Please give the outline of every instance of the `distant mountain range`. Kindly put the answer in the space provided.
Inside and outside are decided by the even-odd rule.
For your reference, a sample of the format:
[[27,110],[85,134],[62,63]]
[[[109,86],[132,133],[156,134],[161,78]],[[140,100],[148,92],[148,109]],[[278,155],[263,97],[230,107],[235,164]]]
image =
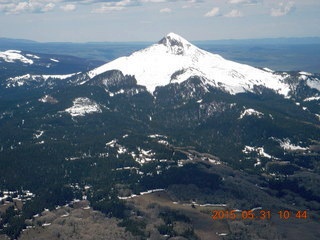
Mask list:
[[[286,38],[269,38],[247,39],[232,39],[210,40],[204,40],[192,41],[196,44],[209,43],[216,43],[223,44],[227,43],[238,44],[246,44],[259,43],[268,44],[266,43],[275,44],[320,44],[320,37],[290,37]],[[128,41],[112,42],[89,42],[83,43],[61,42],[39,42],[32,40],[25,39],[3,38],[0,37],[0,44],[18,44],[16,43],[32,44],[38,43],[39,44],[104,44],[113,43],[124,44],[129,43]],[[129,42],[133,44],[135,43],[137,44],[140,43],[148,44],[152,43],[147,41],[145,42]],[[2,47],[8,47],[3,45]]]
[[[226,58],[235,61],[263,68],[267,67],[272,69],[281,71],[285,70],[308,71],[314,73],[320,72],[320,56],[316,53],[320,51],[320,38],[314,37],[308,38],[280,38],[258,39],[228,40],[200,41],[192,42],[196,45],[210,52],[221,55]],[[119,57],[128,55],[133,52],[144,48],[152,44],[152,42],[100,42],[80,43],[62,42],[42,43],[28,40],[16,39],[0,38],[0,51],[15,49],[28,52],[45,53],[76,56],[82,58],[94,60],[98,60],[107,62],[115,59]],[[308,58],[308,61],[303,60]]]

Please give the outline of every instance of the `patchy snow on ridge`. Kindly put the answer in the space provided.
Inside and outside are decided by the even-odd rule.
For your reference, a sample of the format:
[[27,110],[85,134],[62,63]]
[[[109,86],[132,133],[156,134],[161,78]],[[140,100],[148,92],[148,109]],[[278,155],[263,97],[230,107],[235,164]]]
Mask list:
[[320,91],[320,81],[319,79],[315,79],[309,78],[307,80],[307,84],[309,87],[317,90]]
[[286,151],[306,151],[310,149],[307,147],[303,147],[296,145],[292,144],[290,140],[290,139],[287,138],[283,140],[275,138],[271,138],[274,140],[279,143],[282,148]]
[[245,109],[245,110],[241,112],[240,117],[237,119],[242,119],[246,116],[255,116],[259,118],[262,118],[260,117],[264,116],[264,114],[258,111],[251,108],[247,109]]
[[270,69],[266,67],[262,69],[265,70],[265,71],[273,73],[275,71],[271,69]]
[[305,81],[309,79],[310,76],[311,78],[312,74],[307,72],[302,71],[298,73],[300,74],[299,79]]
[[7,80],[7,84],[6,86],[7,88],[13,86],[23,86],[26,82],[27,81],[32,80],[36,80],[36,78],[31,76],[30,74],[25,74],[25,75],[14,77],[8,78]]
[[73,74],[58,75],[43,75],[41,76],[45,79],[43,80],[46,80],[51,79],[49,78],[63,80],[73,76],[78,73],[71,73]]
[[36,139],[40,138],[44,133],[44,131],[42,130],[37,130],[36,133],[33,134],[33,138]]
[[157,141],[159,144],[167,146],[170,145],[168,141],[167,140],[167,136],[158,134],[152,134],[147,137],[154,139],[157,139]]
[[315,97],[314,95],[314,97],[310,97],[303,100],[304,102],[309,101],[316,101],[320,100],[320,96]]
[[299,74],[301,75],[312,76],[312,74],[308,72],[300,71]]
[[36,55],[30,54],[26,54],[27,57],[30,57],[36,59],[40,59],[40,57]]
[[[33,60],[27,58],[21,54],[21,51],[17,50],[6,50],[8,51],[0,52],[0,58],[1,58],[6,62],[12,63],[18,61],[23,62],[21,63],[32,64],[34,63]],[[33,55],[31,56],[30,54],[30,57],[33,57]]]
[[154,161],[156,161],[155,157],[154,159],[155,154],[151,149],[149,150],[145,150],[139,147],[136,149],[138,150],[138,154],[131,152],[131,155],[134,160],[142,166],[143,165],[146,163]]
[[245,146],[245,148],[241,151],[245,154],[250,154],[252,152],[256,152],[259,156],[271,159],[276,157],[273,157],[265,152],[263,147],[257,147]]
[[49,95],[46,95],[41,98],[37,100],[43,103],[49,103],[54,104],[59,102],[57,99]]
[[170,33],[156,44],[136,52],[127,57],[121,57],[117,59],[88,72],[89,77],[92,78],[107,71],[116,69],[121,71],[126,75],[134,75],[139,85],[146,86],[148,90],[152,93],[157,86],[163,86],[173,82],[180,83],[193,76],[199,76],[206,84],[214,86],[219,86],[229,93],[234,94],[248,91],[252,92],[255,85],[261,85],[274,90],[280,94],[288,95],[290,89],[288,85],[283,82],[285,76],[275,74],[269,71],[263,70],[246,65],[227,60],[219,55],[210,53],[198,48],[181,37],[173,33]]
[[118,199],[124,200],[134,198],[139,196],[153,193],[158,192],[165,191],[165,189],[151,189],[153,190],[144,191],[146,192],[141,192],[138,194],[132,194],[129,196],[124,197],[118,196]]
[[37,81],[47,81],[48,79],[63,80],[73,76],[74,75],[78,73],[72,73],[74,74],[58,75],[36,75],[26,74],[21,76],[11,77],[7,79],[6,80],[6,86],[7,88],[12,87],[19,87],[24,85],[28,82]]
[[18,191],[20,190],[12,191],[4,190],[0,190],[0,196],[3,196],[1,197],[0,198],[0,202],[2,201],[6,201],[9,199],[7,198],[12,198],[14,200],[19,200],[23,202],[25,202],[33,199],[36,195],[28,190],[24,190]]
[[109,142],[107,143],[106,144],[107,147],[116,148],[118,156],[119,155],[124,154],[128,152],[128,149],[124,146],[123,146],[120,144],[119,144],[117,139],[114,139]]
[[99,105],[94,101],[88,98],[84,97],[79,97],[81,98],[76,98],[73,102],[73,106],[64,110],[68,113],[73,117],[84,116],[88,114],[97,113],[101,113],[102,111]]
[[152,138],[154,139],[155,138],[163,138],[167,139],[167,136],[159,134],[152,134],[147,137]]

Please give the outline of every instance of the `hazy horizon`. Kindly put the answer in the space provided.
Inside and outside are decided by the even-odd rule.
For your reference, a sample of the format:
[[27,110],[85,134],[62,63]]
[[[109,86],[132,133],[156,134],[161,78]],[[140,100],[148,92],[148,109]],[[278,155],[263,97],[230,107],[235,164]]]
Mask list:
[[[296,43],[298,44],[303,43],[320,44],[320,36],[312,36],[308,37],[277,37],[271,38],[273,37],[257,38],[237,38],[215,39],[193,40],[189,41],[192,43],[218,43],[239,42],[237,43],[244,42],[248,42],[252,41],[257,42],[262,42],[271,41],[271,44],[276,43],[282,43],[287,44]],[[118,44],[116,43],[123,44],[151,44],[159,41],[163,37],[167,35],[165,34],[158,39],[154,41],[119,41],[86,41],[82,42],[72,41],[39,41],[32,39],[20,38],[0,37],[0,41],[6,41],[13,42],[15,41],[28,43],[51,44],[110,44]],[[179,36],[183,37],[182,35]],[[188,40],[190,39],[185,39]]]
[[316,0],[213,0],[85,0],[72,1],[68,0],[32,0],[28,1],[22,0],[2,0],[0,4],[0,37],[20,39],[28,39],[40,42],[134,42],[153,42],[170,32],[174,32],[191,41],[235,39],[287,38],[314,37],[320,37],[320,2]]

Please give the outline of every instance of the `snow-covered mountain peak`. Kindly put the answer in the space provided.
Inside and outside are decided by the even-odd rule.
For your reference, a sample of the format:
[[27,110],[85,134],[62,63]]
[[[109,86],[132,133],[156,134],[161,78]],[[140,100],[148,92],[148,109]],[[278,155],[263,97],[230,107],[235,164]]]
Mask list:
[[121,57],[88,72],[88,76],[91,78],[110,70],[119,70],[125,75],[133,75],[136,79],[138,84],[146,87],[152,94],[157,86],[164,86],[171,83],[180,83],[194,76],[200,77],[204,82],[204,84],[220,88],[227,92],[234,94],[247,91],[253,92],[256,86],[262,86],[271,89],[280,94],[287,96],[291,88],[283,81],[284,77],[276,74],[272,72],[259,69],[243,64],[227,60],[219,55],[208,52],[197,47],[178,35],[173,33],[168,33],[163,39],[147,48],[138,51],[126,57]]
[[178,35],[174,33],[170,33],[167,35],[158,42],[158,44],[161,44],[165,46],[169,49],[171,53],[179,55],[183,55],[189,48],[194,47],[192,44],[185,39]]

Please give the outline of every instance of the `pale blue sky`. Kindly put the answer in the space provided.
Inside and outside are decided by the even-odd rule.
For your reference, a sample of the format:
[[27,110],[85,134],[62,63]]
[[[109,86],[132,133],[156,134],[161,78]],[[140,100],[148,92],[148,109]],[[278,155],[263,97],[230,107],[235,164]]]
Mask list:
[[320,0],[314,0],[82,0],[78,1],[66,0],[0,0],[0,37],[19,38],[48,42],[53,41],[85,42],[90,41],[156,41],[169,32],[174,32],[181,35],[191,41],[198,40],[265,38],[288,37],[320,37]]

